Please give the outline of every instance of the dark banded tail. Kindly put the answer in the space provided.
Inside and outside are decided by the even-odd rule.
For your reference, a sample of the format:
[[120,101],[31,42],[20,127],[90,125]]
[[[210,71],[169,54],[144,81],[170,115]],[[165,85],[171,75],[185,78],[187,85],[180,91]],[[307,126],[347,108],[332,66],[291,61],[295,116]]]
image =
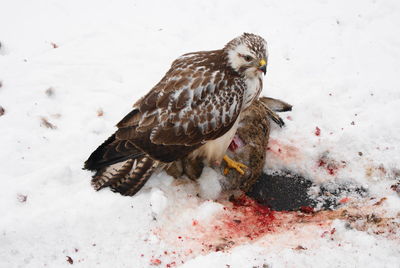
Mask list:
[[111,189],[124,195],[132,196],[136,194],[140,190],[150,177],[158,166],[159,162],[154,160],[146,156],[137,159],[137,164],[132,168],[131,172],[121,179],[112,185],[111,184]]
[[140,190],[153,173],[160,163],[147,156],[141,156],[136,158],[132,158],[103,168],[97,171],[92,180],[92,184],[95,189],[99,190],[105,187],[110,187],[113,191],[118,192],[123,195],[133,196],[135,194]]

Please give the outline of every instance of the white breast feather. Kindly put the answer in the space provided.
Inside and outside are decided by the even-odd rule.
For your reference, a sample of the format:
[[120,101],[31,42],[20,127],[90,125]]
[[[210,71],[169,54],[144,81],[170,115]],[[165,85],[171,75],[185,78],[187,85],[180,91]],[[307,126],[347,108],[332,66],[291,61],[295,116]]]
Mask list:
[[261,86],[260,81],[258,77],[253,77],[255,78],[250,78],[246,79],[246,86],[247,88],[245,92],[244,101],[242,109],[243,110],[250,106],[254,99],[256,99],[259,95],[261,91]]
[[198,149],[193,152],[190,156],[194,158],[197,157],[203,157],[209,162],[207,163],[212,163],[216,161],[221,161],[234,136],[237,130],[240,119],[238,118],[234,124],[229,131],[222,136],[214,140],[208,141]]

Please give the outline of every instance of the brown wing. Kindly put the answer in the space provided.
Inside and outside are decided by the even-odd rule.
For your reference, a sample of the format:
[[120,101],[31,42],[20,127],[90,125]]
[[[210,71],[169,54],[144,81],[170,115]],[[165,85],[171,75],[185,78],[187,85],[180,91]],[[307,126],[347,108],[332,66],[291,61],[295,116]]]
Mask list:
[[[149,155],[158,160],[169,162],[186,155],[200,146],[206,141],[218,138],[227,132],[236,120],[240,112],[244,93],[244,84],[241,78],[219,66],[213,65],[205,65],[206,61],[200,59],[207,58],[208,62],[220,62],[217,59],[213,61],[208,58],[206,52],[199,54],[192,54],[174,62],[172,68],[160,82],[144,97],[135,104],[135,109],[118,124],[119,129],[116,133],[116,139],[129,141]],[[212,57],[214,52],[210,52]]]
[[84,168],[90,170],[97,170],[103,167],[107,166],[124,161],[128,159],[136,158],[145,154],[141,151],[128,140],[121,140],[116,138],[114,133],[89,156],[89,158],[85,161]]

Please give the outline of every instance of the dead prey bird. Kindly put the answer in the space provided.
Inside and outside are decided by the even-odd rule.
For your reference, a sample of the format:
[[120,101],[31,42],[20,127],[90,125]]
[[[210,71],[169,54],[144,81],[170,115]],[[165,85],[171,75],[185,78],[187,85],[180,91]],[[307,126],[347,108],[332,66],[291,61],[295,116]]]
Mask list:
[[[229,157],[238,162],[243,163],[246,167],[242,169],[242,172],[233,172],[224,165],[215,168],[219,171],[224,174],[227,179],[222,182],[224,190],[240,190],[247,192],[256,181],[260,178],[265,162],[266,153],[272,121],[282,127],[285,122],[274,112],[283,112],[292,110],[292,106],[280,100],[262,97],[258,100],[254,101],[252,105],[245,111],[242,117],[237,131],[227,151]],[[200,177],[204,166],[202,159],[184,158],[171,164],[166,167],[166,172],[170,175],[176,178],[184,176],[194,180]]]

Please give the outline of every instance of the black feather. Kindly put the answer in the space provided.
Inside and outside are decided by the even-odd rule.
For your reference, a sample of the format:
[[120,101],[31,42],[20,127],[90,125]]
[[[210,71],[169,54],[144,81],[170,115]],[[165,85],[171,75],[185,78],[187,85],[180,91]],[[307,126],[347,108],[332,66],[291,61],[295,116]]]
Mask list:
[[96,149],[89,157],[86,161],[84,165],[84,169],[93,171],[97,171],[102,168],[128,159],[134,159],[144,155],[144,153],[137,149],[127,145],[123,151],[120,146],[118,151],[117,148],[120,144],[126,141],[117,141],[114,134],[113,134]]

